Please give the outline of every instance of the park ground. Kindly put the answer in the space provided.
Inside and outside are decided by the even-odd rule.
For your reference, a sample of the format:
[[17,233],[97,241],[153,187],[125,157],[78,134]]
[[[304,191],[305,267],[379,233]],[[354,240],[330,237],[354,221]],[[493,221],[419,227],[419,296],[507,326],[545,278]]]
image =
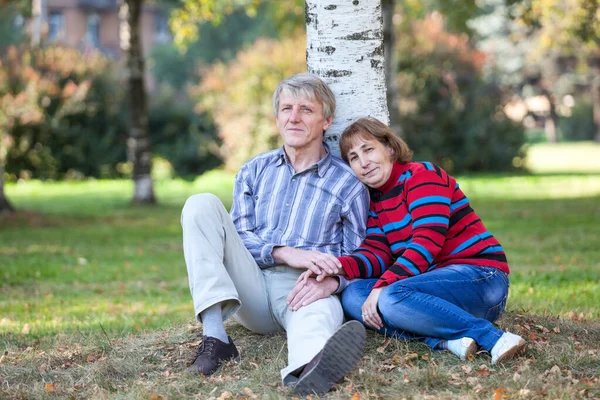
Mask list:
[[[273,399],[293,397],[279,382],[279,369],[286,365],[285,335],[260,336],[248,332],[232,321],[227,325],[242,353],[242,362],[226,366],[212,378],[193,378],[184,372],[199,343],[200,327],[194,322],[182,250],[179,214],[187,195],[212,191],[230,206],[233,174],[214,170],[193,181],[160,180],[155,184],[160,206],[136,208],[128,205],[133,186],[127,181],[41,182],[30,181],[7,185],[7,195],[20,212],[15,215],[0,215],[0,398],[16,399],[99,398],[169,399],[173,398],[222,399]],[[391,340],[369,333],[365,355],[356,368],[325,397],[329,399],[411,398],[486,399],[545,399],[600,398],[600,149],[600,145],[588,144],[536,145],[530,150],[528,164],[533,174],[461,176],[457,178],[476,210],[507,251],[512,271],[508,309],[497,325],[527,338],[529,345],[523,356],[494,367],[485,353],[472,360],[462,361],[445,352],[433,352],[421,344]]]

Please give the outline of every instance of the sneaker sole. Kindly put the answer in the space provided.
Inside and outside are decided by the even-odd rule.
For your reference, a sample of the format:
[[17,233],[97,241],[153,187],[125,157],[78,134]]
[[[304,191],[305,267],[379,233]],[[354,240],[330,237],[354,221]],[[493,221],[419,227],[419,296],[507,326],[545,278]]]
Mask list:
[[473,359],[476,355],[478,348],[478,347],[477,343],[473,340],[467,349],[465,353],[465,357],[460,359],[464,360],[469,360]]
[[495,365],[503,362],[512,358],[522,351],[526,346],[526,344],[525,340],[521,339],[517,344],[502,354],[493,364]]
[[366,331],[363,325],[357,321],[349,321],[340,327],[326,343],[322,351],[322,357],[313,369],[301,378],[297,383],[295,387],[295,394],[303,396],[314,394],[321,396],[327,393],[333,385],[345,376],[358,362],[362,356],[366,339]]

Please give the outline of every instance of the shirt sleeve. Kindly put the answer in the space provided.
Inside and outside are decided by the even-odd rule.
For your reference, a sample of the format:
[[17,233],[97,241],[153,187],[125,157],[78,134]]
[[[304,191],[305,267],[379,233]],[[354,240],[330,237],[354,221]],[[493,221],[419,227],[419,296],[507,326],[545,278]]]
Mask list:
[[370,200],[368,191],[362,183],[358,183],[356,187],[356,194],[350,198],[342,210],[343,225],[342,229],[343,239],[341,253],[343,255],[349,254],[359,246],[365,237],[366,233],[366,225],[368,216],[369,204]]
[[453,189],[449,175],[436,166],[433,170],[424,170],[414,174],[405,184],[408,211],[411,216],[412,238],[402,255],[398,257],[390,268],[382,274],[374,288],[383,287],[400,280],[427,272],[432,266],[433,261],[440,251],[444,243],[449,225],[450,207]]
[[380,224],[377,214],[371,209],[368,215],[366,237],[360,246],[353,252],[349,255],[338,258],[340,261],[348,279],[363,278],[372,278],[381,276],[384,271],[392,264],[392,255],[389,243]]
[[230,212],[231,217],[238,233],[244,244],[255,260],[259,267],[263,268],[275,265],[275,261],[272,255],[273,250],[276,244],[263,241],[259,236],[255,234],[256,217],[255,212],[255,201],[251,174],[246,165],[244,165],[235,177],[233,196],[233,203]]

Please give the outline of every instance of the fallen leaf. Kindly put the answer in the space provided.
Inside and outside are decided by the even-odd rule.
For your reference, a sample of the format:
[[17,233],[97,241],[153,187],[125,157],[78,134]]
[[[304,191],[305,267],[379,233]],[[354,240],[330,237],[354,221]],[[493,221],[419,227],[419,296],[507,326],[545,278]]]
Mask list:
[[480,368],[480,369],[476,371],[476,374],[480,376],[485,376],[485,377],[489,376],[490,372],[490,370],[486,367],[484,368]]
[[360,400],[360,396],[358,392],[356,392],[352,395],[351,400]]
[[418,354],[414,352],[409,352],[406,356],[408,360],[418,358]]
[[149,399],[152,400],[158,400],[163,399],[163,396],[161,395],[160,395],[155,394],[151,395]]
[[557,333],[557,334],[561,332],[559,327],[554,327],[553,330],[553,332]]
[[21,334],[28,334],[30,332],[31,328],[29,324],[27,322],[23,327],[21,332],[23,333]]
[[540,338],[538,334],[531,332],[533,333],[530,333],[528,337],[529,341],[539,341]]
[[90,354],[90,355],[87,356],[87,362],[92,362],[96,361],[96,357],[95,356]]
[[427,354],[423,354],[421,357],[422,359],[426,361],[429,360],[429,355]]
[[386,341],[385,339],[382,345],[383,346],[378,347],[376,351],[380,353],[382,353],[384,352],[386,347],[388,346],[391,341],[392,340],[387,339]]
[[401,359],[397,352],[392,356],[391,361],[392,363],[396,365],[400,364],[401,363]]
[[467,378],[466,379],[467,383],[471,384],[469,385],[474,385],[478,383],[478,378],[474,377],[469,377]]
[[503,388],[499,388],[495,390],[494,391],[493,400],[502,400],[503,392],[504,394],[504,390]]
[[555,365],[550,369],[545,371],[544,374],[545,375],[560,375],[561,373],[560,367],[556,365]]
[[228,391],[224,391],[226,392],[222,392],[220,396],[219,395],[218,400],[223,400],[228,399],[232,397],[232,393]]
[[47,383],[44,388],[45,391],[48,392],[54,392],[56,389],[55,385],[52,383]]
[[472,371],[472,368],[470,366],[466,365],[462,365],[461,368],[465,374],[469,375]]

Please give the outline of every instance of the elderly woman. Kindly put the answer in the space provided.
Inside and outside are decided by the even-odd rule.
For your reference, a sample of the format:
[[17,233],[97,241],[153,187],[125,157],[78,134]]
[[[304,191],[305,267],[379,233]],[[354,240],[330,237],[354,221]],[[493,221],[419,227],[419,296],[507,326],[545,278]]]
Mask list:
[[338,258],[343,269],[339,272],[350,279],[363,278],[350,284],[343,293],[342,302],[346,314],[383,334],[405,339],[420,339],[433,349],[447,349],[462,359],[474,356],[479,346],[490,353],[493,365],[508,359],[524,348],[525,342],[520,336],[497,329],[492,323],[504,312],[509,285],[507,260],[502,246],[486,228],[453,177],[437,166],[427,162],[411,162],[412,151],[388,126],[373,118],[361,118],[343,132],[340,142],[342,156],[360,180],[370,188],[371,200],[366,239],[352,254]]

